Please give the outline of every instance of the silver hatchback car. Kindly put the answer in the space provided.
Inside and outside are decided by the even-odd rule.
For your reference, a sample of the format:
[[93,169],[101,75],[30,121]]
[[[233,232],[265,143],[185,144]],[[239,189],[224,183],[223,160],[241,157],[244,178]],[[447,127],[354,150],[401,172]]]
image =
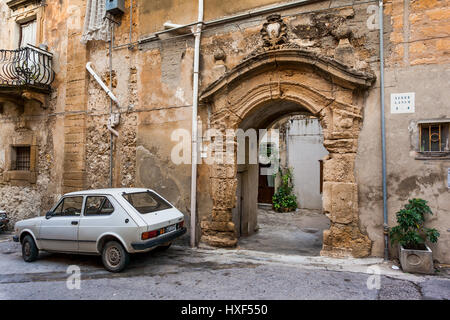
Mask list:
[[175,239],[187,232],[184,226],[184,215],[166,200],[153,190],[140,188],[117,188],[82,191],[65,194],[45,216],[20,221],[15,224],[15,230],[14,241],[21,243],[23,259],[28,263],[37,260],[39,250],[68,253],[101,255],[104,266],[110,272],[120,272],[125,268],[129,260],[129,253],[146,252],[156,248],[167,249]]

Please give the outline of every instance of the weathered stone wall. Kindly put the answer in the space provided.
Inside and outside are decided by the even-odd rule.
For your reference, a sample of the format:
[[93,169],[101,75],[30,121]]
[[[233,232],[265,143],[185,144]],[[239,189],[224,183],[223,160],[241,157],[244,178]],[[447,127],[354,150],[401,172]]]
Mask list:
[[[114,144],[113,186],[144,186],[158,190],[188,216],[190,199],[190,164],[174,165],[171,160],[172,147],[178,142],[169,139],[175,129],[191,130],[193,39],[191,35],[168,34],[155,41],[129,47],[125,45],[113,50],[113,79],[109,79],[109,62],[108,43],[97,41],[84,46],[79,43],[85,0],[49,1],[42,9],[42,39],[54,55],[55,82],[44,109],[35,109],[29,124],[37,133],[38,153],[36,185],[16,188],[4,183],[0,188],[3,200],[17,192],[24,208],[13,214],[13,218],[33,215],[37,207],[44,212],[61,193],[76,189],[109,186],[110,135],[106,127],[110,102],[105,93],[85,70],[86,61],[92,61],[94,69],[108,84],[110,80],[121,105],[112,108],[121,114],[121,123],[116,129],[120,135]],[[416,160],[414,133],[418,120],[425,118],[449,118],[446,103],[450,98],[442,86],[449,81],[449,1],[428,0],[406,1],[385,1],[386,101],[389,203],[389,223],[394,226],[395,213],[409,197],[418,196],[428,200],[436,214],[429,224],[438,228],[442,236],[435,248],[436,260],[449,263],[448,203],[448,191],[444,174],[450,165],[449,160],[437,161]],[[341,229],[333,229],[335,239],[341,233],[343,243],[369,238],[372,244],[371,255],[383,255],[383,219],[381,191],[381,167],[378,29],[369,27],[368,22],[376,18],[377,1],[366,3],[336,0],[319,2],[280,11],[287,28],[287,36],[297,46],[315,54],[329,57],[361,71],[375,71],[377,82],[365,94],[340,86],[329,88],[320,84],[320,73],[305,71],[301,76],[302,81],[311,81],[322,90],[330,91],[335,99],[361,108],[362,121],[356,121],[355,126],[360,129],[358,140],[345,145],[326,145],[333,153],[327,161],[328,166],[341,167],[339,175],[330,175],[324,180],[346,182],[352,185],[335,193],[352,194],[352,203],[358,202],[357,218],[351,222],[360,233],[352,240],[344,222]],[[201,91],[237,65],[263,44],[260,31],[267,14],[209,27],[203,32],[201,46]],[[134,8],[132,37],[134,41],[161,29],[164,22],[189,23],[196,20],[198,10],[192,1],[140,1]],[[213,190],[210,183],[211,177],[234,169],[218,170],[200,165],[198,176],[198,221],[212,216],[219,222],[228,222],[228,212],[214,209],[213,195],[224,189]],[[277,3],[283,1],[261,0],[225,2],[213,0],[205,3],[205,19],[210,20]],[[416,113],[404,116],[389,114],[389,93],[416,91]],[[13,30],[15,22],[9,19],[5,1],[0,1],[0,44],[9,48],[14,44]],[[129,0],[126,11],[115,31],[115,46],[129,43]],[[13,135],[16,120],[0,114],[0,138]],[[198,110],[204,130],[211,125],[211,108],[203,106]],[[328,125],[345,127],[347,120],[342,118]],[[4,167],[0,150],[0,180]],[[0,199],[8,209],[12,204]],[[220,224],[212,227],[229,228]],[[288,71],[284,76],[293,77]]]
[[[51,130],[55,124],[54,118],[46,117],[48,112],[35,102],[26,103],[22,110],[14,103],[5,102],[3,106],[3,111],[0,116],[0,208],[8,213],[12,226],[15,221],[39,215],[50,207],[54,199],[51,193],[55,191],[55,187],[52,160],[54,155],[53,150],[54,143]],[[9,174],[10,166],[11,146],[22,143],[36,145],[37,149],[35,155],[31,154],[32,179],[30,180]]]
[[[418,147],[417,121],[428,119],[450,118],[448,107],[449,93],[442,84],[450,82],[449,64],[450,42],[450,21],[448,1],[427,0],[411,1],[394,0],[385,2],[385,56],[386,67],[385,71],[386,89],[385,88],[387,163],[388,209],[389,227],[396,225],[395,213],[411,198],[419,197],[428,201],[434,215],[428,219],[426,226],[437,228],[441,235],[437,245],[431,245],[434,259],[442,263],[450,263],[450,236],[448,228],[450,221],[448,213],[450,209],[449,192],[447,186],[447,170],[450,166],[449,160],[416,160]],[[383,209],[381,185],[381,139],[379,135],[374,136],[374,132],[380,132],[380,103],[378,90],[372,90],[366,98],[363,128],[361,133],[355,170],[360,187],[359,194],[361,226],[373,241],[372,255],[382,256],[384,246],[383,231]],[[390,114],[390,93],[415,92],[416,102],[415,114]],[[390,249],[393,256],[397,256],[396,247]]]

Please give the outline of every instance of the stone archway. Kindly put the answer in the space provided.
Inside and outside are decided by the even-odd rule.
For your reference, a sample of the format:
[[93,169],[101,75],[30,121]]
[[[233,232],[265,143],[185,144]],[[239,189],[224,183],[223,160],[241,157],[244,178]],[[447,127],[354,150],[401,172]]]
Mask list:
[[[324,232],[322,255],[343,257],[347,256],[362,257],[370,254],[371,242],[367,236],[361,233],[358,221],[358,195],[354,172],[354,166],[358,137],[362,120],[362,106],[357,103],[363,92],[373,84],[375,78],[372,74],[354,70],[337,61],[297,48],[281,48],[252,55],[205,89],[201,96],[201,103],[211,108],[210,127],[220,130],[236,129],[245,118],[259,108],[265,108],[269,102],[279,100],[291,101],[319,117],[324,132],[324,146],[330,153],[324,164],[323,210],[331,220],[331,228]],[[212,214],[201,223],[202,233],[201,240],[215,246],[234,246],[237,242],[231,213],[236,201],[236,159],[233,164],[214,164],[210,166],[211,195],[213,202]],[[282,114],[288,110],[273,110],[273,114]]]

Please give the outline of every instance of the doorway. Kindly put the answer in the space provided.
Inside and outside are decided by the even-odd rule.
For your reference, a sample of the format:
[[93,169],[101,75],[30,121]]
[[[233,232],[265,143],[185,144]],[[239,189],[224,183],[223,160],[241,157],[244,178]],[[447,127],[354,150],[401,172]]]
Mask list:
[[[254,126],[258,129],[258,155],[263,154],[269,158],[277,157],[277,161],[272,161],[268,163],[261,163],[258,156],[258,164],[248,163],[238,165],[237,173],[236,204],[232,211],[239,247],[243,249],[299,255],[320,255],[323,242],[323,231],[330,227],[330,220],[322,213],[322,184],[321,161],[328,153],[323,144],[323,134],[319,119],[307,111],[298,111],[279,116],[276,118],[270,117],[261,122],[263,113],[257,113],[242,122],[241,129],[246,132]],[[274,210],[272,197],[280,187],[283,173],[289,168],[291,172],[293,185],[292,193],[296,196],[298,208],[288,212],[278,212]],[[295,108],[291,102],[278,101],[275,105],[265,107],[274,110],[288,107]],[[265,131],[260,130],[267,130],[265,135],[273,135],[268,132],[275,131],[276,141],[267,142],[261,136]],[[246,153],[251,152],[249,146],[252,142],[245,140],[245,147]],[[275,172],[269,170],[275,162],[279,165]]]

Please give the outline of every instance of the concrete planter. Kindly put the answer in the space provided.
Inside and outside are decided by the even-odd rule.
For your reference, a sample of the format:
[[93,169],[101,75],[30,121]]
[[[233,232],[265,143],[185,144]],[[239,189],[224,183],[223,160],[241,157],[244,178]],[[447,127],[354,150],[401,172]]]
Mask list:
[[430,274],[434,274],[434,267],[433,263],[432,252],[430,248],[426,245],[426,250],[419,250],[405,249],[400,244],[399,249],[399,257],[402,269],[405,272],[415,273]]

